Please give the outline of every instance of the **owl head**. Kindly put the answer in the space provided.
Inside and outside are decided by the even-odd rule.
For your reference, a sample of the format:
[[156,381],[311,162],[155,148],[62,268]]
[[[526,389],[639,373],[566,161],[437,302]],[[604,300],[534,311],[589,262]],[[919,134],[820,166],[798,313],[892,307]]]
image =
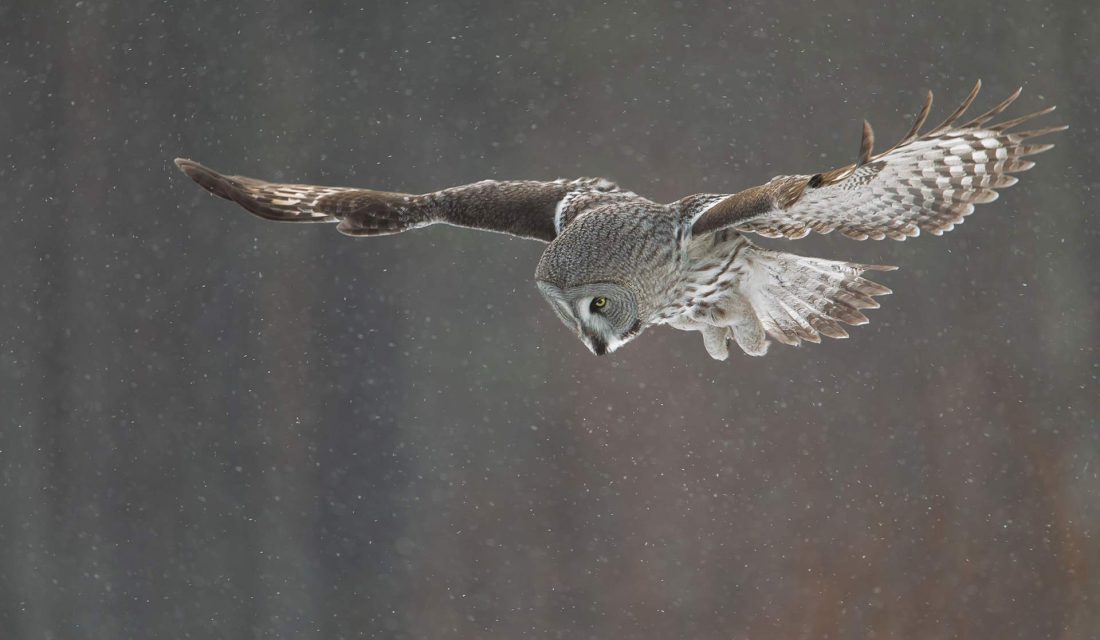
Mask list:
[[570,223],[549,246],[540,260],[536,275],[539,290],[562,321],[597,356],[614,351],[637,336],[651,322],[655,273],[668,271],[667,257],[672,253],[666,250],[673,242],[657,229],[638,229],[642,218],[635,212],[614,213],[602,211],[600,215],[584,216]]

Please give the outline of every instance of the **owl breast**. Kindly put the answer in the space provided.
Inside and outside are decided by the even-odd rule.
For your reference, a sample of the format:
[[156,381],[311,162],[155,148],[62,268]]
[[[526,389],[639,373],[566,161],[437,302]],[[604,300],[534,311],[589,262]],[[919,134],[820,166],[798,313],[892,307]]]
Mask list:
[[740,297],[739,288],[745,267],[742,257],[743,251],[751,245],[741,234],[727,230],[690,240],[684,249],[678,286],[660,315],[662,321],[675,325],[679,328],[694,329],[702,325],[719,325],[728,323],[728,316]]

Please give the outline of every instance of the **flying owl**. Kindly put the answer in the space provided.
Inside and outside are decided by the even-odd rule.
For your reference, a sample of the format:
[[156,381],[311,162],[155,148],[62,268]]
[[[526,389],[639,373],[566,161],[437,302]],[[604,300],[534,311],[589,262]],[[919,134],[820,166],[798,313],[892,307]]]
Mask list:
[[980,80],[957,110],[938,126],[921,134],[933,100],[930,92],[909,133],[889,150],[874,155],[872,127],[865,121],[858,158],[855,164],[813,175],[783,175],[735,194],[695,194],[668,204],[657,203],[598,177],[547,181],[484,181],[420,195],[351,188],[272,183],[239,176],[226,176],[187,159],[176,159],[177,166],[202,187],[260,217],[275,221],[336,223],[336,230],[353,237],[394,234],[439,223],[503,233],[548,243],[534,276],[540,291],[562,322],[597,356],[613,352],[655,324],[700,332],[710,357],[726,360],[731,338],[747,355],[765,355],[771,338],[788,345],[849,336],[843,326],[867,323],[863,310],[878,307],[874,297],[890,293],[890,289],[862,277],[865,271],[886,271],[895,268],[806,257],[760,247],[745,237],[748,233],[793,239],[836,231],[855,240],[916,237],[923,231],[939,236],[962,222],[977,204],[995,201],[998,190],[1018,182],[1013,175],[1035,165],[1025,158],[1047,150],[1053,145],[1032,143],[1033,138],[1067,128],[1059,126],[1023,131],[1014,129],[1055,107],[995,124],[990,123],[1020,95],[1020,89],[988,111],[964,124],[957,124],[978,93]]

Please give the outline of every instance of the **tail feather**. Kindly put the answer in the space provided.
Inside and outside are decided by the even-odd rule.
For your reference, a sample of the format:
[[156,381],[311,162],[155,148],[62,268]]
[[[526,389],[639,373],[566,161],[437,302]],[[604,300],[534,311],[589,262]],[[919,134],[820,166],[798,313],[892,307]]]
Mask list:
[[741,283],[742,292],[768,335],[785,344],[798,345],[804,341],[819,343],[822,337],[845,338],[849,335],[840,323],[855,325],[866,324],[868,319],[860,310],[879,307],[874,297],[891,293],[890,289],[860,276],[867,270],[890,271],[896,267],[852,263],[811,258],[754,247],[744,259],[749,266]]

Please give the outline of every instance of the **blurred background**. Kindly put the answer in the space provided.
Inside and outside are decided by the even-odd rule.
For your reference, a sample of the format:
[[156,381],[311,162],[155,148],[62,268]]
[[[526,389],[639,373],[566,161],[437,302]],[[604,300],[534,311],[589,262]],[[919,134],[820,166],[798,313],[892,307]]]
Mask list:
[[[861,3],[515,2],[229,3],[8,0],[0,5],[0,205],[8,220],[0,241],[0,632],[3,638],[1096,638],[1100,628],[1100,429],[1097,180],[1100,102],[1100,6],[1090,0],[865,5]],[[782,173],[815,172],[854,161],[863,117],[874,123],[882,147],[903,135],[930,88],[941,120],[981,77],[980,111],[1023,85],[1014,115],[1058,104],[1045,123],[1072,127],[1020,182],[945,238],[859,243],[836,237],[760,243],[818,257],[901,265],[878,279],[896,291],[850,339],[713,362],[698,335],[657,328],[612,357],[595,358],[562,326],[532,285],[541,244],[444,226],[381,239],[345,239],[329,225],[271,225],[201,191],[170,163],[178,155],[253,177],[421,192],[487,178],[607,177],[656,200],[745,188]]]

